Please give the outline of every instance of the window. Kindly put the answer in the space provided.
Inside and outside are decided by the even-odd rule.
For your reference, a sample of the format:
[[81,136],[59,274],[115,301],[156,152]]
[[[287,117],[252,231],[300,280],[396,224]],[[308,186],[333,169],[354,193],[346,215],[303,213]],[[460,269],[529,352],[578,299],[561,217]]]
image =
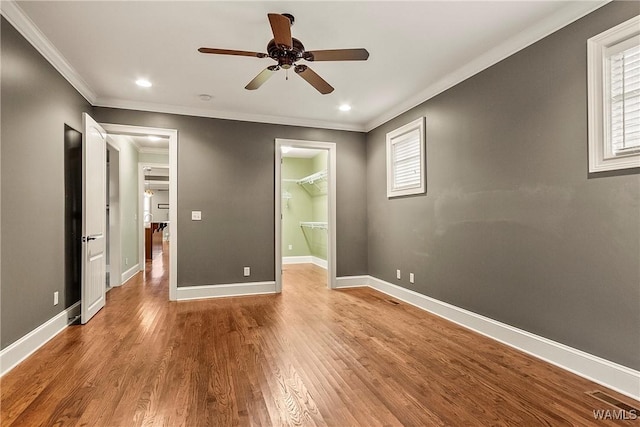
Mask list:
[[424,141],[425,129],[425,119],[422,117],[387,134],[386,140],[387,152],[387,194],[389,198],[393,197],[424,193],[425,189],[425,145]]
[[589,172],[595,172],[640,167],[640,15],[588,40],[589,140]]

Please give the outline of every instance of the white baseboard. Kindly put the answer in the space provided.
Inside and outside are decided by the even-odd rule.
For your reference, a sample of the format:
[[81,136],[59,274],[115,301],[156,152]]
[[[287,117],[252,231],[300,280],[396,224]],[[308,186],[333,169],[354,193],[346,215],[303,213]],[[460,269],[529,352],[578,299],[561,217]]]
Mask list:
[[635,370],[599,357],[472,312],[370,276],[337,277],[338,288],[343,288],[359,286],[367,286],[441,317],[519,350],[585,378],[640,401],[640,371]]
[[313,263],[312,258],[312,256],[286,256],[282,258],[282,264],[302,264]]
[[275,281],[267,282],[253,282],[232,284],[212,285],[181,287],[177,287],[177,300],[188,300],[212,298],[225,297],[241,296],[265,294],[271,294],[276,292],[275,285]]
[[369,285],[371,277],[366,275],[359,276],[345,276],[336,278],[336,284],[335,289],[339,289],[370,286]]
[[328,268],[328,261],[315,256],[291,256],[289,257],[283,257],[282,261],[283,265],[290,264],[313,264],[326,269]]
[[140,271],[140,264],[138,263],[126,271],[122,273],[122,277],[121,284],[123,285]]
[[21,338],[4,349],[0,353],[0,376],[4,375],[28,357],[47,342],[54,337],[68,326],[70,320],[80,315],[80,302],[77,302]]
[[326,269],[328,268],[328,261],[315,256],[312,256],[312,263],[315,265],[323,268]]

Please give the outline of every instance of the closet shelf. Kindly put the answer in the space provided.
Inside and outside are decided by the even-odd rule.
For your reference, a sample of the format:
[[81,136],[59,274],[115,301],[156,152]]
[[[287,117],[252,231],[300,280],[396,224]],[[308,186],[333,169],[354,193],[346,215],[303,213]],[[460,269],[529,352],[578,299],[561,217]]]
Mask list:
[[312,196],[327,194],[327,176],[328,178],[327,170],[323,170],[315,173],[303,178],[297,180],[297,184],[301,186]]
[[300,222],[300,226],[305,228],[318,229],[325,229],[325,231],[328,227],[328,223],[326,222]]
[[313,184],[318,181],[326,180],[327,178],[327,170],[323,170],[310,175],[306,177],[302,178],[297,181],[298,184]]

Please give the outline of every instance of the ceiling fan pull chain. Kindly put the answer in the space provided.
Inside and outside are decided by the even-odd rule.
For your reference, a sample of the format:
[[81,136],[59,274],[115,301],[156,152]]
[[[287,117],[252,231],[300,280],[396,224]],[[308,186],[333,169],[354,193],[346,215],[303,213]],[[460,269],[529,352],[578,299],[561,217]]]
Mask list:
[[285,78],[288,82],[288,69],[285,69]]

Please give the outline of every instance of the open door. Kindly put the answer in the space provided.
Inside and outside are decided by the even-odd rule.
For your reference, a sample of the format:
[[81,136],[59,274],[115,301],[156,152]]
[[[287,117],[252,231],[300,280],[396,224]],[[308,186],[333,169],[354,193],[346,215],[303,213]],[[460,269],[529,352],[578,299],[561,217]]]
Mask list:
[[83,112],[83,204],[82,227],[82,275],[81,298],[81,322],[85,325],[105,304],[105,242],[106,220],[105,210],[106,190],[106,133],[103,128],[88,115]]

